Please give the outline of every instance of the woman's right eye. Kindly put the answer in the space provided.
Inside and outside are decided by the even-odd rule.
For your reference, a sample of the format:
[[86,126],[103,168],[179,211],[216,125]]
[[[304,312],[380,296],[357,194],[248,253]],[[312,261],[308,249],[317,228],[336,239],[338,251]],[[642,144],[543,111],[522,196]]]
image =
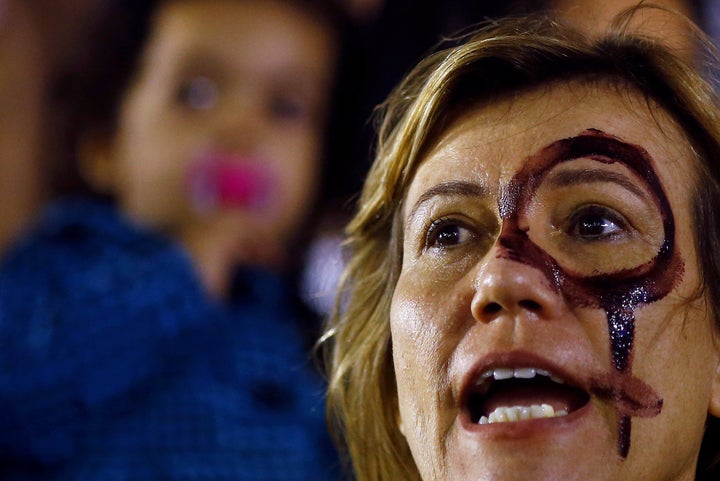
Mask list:
[[208,110],[212,108],[216,105],[218,98],[218,87],[216,82],[210,78],[202,76],[198,76],[186,80],[181,83],[178,89],[177,96],[177,100],[185,107],[195,110]]
[[458,221],[451,219],[442,218],[432,222],[427,231],[425,243],[425,248],[430,248],[445,249],[454,247],[465,243],[472,240],[475,236],[474,232],[462,223]]

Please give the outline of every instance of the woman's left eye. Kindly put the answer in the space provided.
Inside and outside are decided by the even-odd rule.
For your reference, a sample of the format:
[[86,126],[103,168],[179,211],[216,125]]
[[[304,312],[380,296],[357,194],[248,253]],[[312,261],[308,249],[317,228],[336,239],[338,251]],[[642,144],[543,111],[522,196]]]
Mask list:
[[626,229],[625,223],[620,215],[611,209],[595,205],[589,205],[577,211],[571,216],[567,233],[578,238],[591,241],[608,239],[624,232]]

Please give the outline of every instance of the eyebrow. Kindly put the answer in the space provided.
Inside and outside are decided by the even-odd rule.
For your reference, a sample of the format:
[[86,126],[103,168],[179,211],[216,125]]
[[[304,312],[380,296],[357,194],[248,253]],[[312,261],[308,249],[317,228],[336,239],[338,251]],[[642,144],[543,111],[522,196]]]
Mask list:
[[438,184],[425,191],[414,204],[409,214],[408,219],[412,218],[420,207],[431,199],[438,196],[467,196],[482,197],[487,195],[487,189],[482,185],[475,182],[457,181],[449,181]]
[[646,192],[637,185],[629,180],[626,176],[618,173],[599,169],[578,169],[576,170],[563,171],[551,175],[548,179],[548,184],[552,187],[567,187],[586,183],[601,182],[609,182],[618,184],[641,198],[647,198]]

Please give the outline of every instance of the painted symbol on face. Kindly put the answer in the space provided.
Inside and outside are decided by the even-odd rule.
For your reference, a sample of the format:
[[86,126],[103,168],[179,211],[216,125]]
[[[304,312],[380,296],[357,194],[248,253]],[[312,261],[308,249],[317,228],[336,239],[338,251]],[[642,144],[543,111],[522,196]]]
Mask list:
[[[648,386],[631,374],[635,331],[635,311],[641,306],[661,299],[674,289],[682,277],[684,265],[675,248],[675,228],[671,208],[649,155],[643,148],[629,144],[596,129],[590,129],[577,136],[555,142],[528,159],[524,166],[502,191],[499,204],[503,224],[499,239],[499,257],[520,262],[540,270],[559,294],[573,306],[602,309],[607,319],[613,370],[610,381],[591,386],[593,392],[613,402],[619,419],[618,438],[618,452],[624,459],[630,450],[631,415],[654,416],[660,412],[662,401]],[[592,180],[624,183],[627,189],[647,193],[656,208],[655,228],[648,228],[652,235],[636,248],[629,249],[627,255],[608,250],[593,257],[592,252],[579,257],[567,252],[533,231],[532,218],[539,197],[565,186],[577,185],[579,189],[587,189]]]

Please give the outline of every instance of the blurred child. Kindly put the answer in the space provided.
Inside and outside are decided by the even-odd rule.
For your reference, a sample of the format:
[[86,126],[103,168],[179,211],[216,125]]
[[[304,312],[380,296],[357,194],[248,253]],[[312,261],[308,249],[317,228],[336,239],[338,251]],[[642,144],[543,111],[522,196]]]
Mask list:
[[0,476],[4,480],[66,479],[79,480],[328,480],[333,461],[323,421],[322,385],[312,371],[302,338],[302,313],[286,280],[296,258],[302,230],[319,184],[326,117],[337,56],[333,9],[318,0],[122,0],[112,3],[98,29],[80,77],[65,85],[64,95],[72,98],[72,139],[82,175],[95,194],[58,201],[41,218],[35,230],[10,250],[0,270]]

